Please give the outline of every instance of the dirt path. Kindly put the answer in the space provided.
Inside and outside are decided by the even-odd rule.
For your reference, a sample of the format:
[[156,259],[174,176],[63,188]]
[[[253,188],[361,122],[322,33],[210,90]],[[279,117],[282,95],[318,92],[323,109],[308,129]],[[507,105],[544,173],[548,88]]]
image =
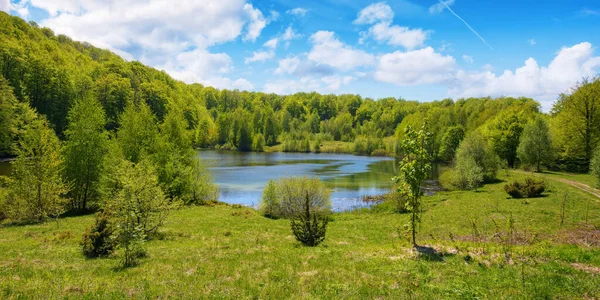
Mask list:
[[[590,194],[593,195],[599,199],[600,199],[600,190],[599,190],[588,185],[580,182],[561,178],[557,178],[548,176],[542,173],[535,173],[535,175],[540,176],[540,175],[548,179],[561,182],[572,186]],[[518,170],[513,170],[514,172],[522,174],[530,175],[533,173],[524,171]]]

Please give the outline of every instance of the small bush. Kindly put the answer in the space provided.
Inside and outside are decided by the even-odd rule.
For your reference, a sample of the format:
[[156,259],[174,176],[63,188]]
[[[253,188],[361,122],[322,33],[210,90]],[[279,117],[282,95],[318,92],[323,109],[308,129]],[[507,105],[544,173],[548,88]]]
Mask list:
[[519,182],[515,181],[516,182],[513,182],[504,186],[504,191],[505,189],[506,193],[510,195],[511,197],[516,199],[523,198],[524,196],[521,185]]
[[546,189],[544,179],[537,180],[533,178],[526,178],[523,184],[521,182],[515,181],[511,183],[504,186],[505,191],[513,198],[522,198],[526,197],[531,198],[540,197]]
[[545,185],[544,179],[536,180],[532,178],[527,178],[525,179],[525,183],[523,186],[524,194],[529,198],[531,198],[540,197],[542,193],[546,190]]
[[393,205],[395,212],[400,213],[404,213],[409,212],[408,205],[410,194],[408,193],[409,187],[405,185],[400,185],[394,188],[390,193],[385,196],[386,201],[389,201]]
[[318,245],[325,239],[326,229],[328,222],[328,215],[322,215],[312,210],[311,205],[312,200],[307,192],[304,201],[304,212],[295,215],[291,222],[291,226],[293,233],[298,241],[307,246],[313,247]]
[[115,243],[111,236],[113,233],[113,227],[109,220],[108,216],[104,213],[98,213],[95,219],[95,223],[87,229],[83,236],[81,243],[84,255],[88,258],[96,258],[110,255],[114,251]]

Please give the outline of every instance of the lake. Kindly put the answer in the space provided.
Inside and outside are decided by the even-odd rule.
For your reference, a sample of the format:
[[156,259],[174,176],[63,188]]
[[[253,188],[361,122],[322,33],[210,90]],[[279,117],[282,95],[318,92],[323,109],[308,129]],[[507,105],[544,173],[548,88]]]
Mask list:
[[[316,176],[322,179],[332,190],[331,197],[334,211],[343,211],[371,205],[363,201],[362,197],[368,195],[379,195],[387,193],[393,185],[391,178],[398,173],[397,163],[394,159],[386,157],[374,157],[358,156],[347,154],[281,153],[265,153],[226,151],[202,150],[197,152],[201,159],[210,170],[214,181],[219,187],[221,201],[229,203],[257,207],[265,186],[270,179],[278,179],[282,177],[301,176]],[[0,175],[8,175],[10,167],[9,162],[0,162]]]
[[316,176],[322,179],[332,190],[331,197],[334,211],[342,211],[369,206],[361,198],[367,195],[379,195],[387,193],[393,185],[391,179],[397,172],[397,164],[394,159],[385,157],[370,157],[345,154],[283,153],[266,153],[204,150],[198,152],[200,157],[210,169],[215,183],[219,186],[220,194],[220,201],[257,207],[261,197],[263,189],[269,180],[295,176]]

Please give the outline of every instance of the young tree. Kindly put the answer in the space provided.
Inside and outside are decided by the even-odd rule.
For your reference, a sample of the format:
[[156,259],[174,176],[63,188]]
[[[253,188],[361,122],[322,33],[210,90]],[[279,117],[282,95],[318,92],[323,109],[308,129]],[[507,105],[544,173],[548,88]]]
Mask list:
[[590,163],[590,172],[596,179],[596,187],[600,188],[600,147],[598,147],[594,153],[594,154]]
[[111,217],[111,222],[114,226],[114,235],[118,245],[123,251],[123,266],[128,267],[136,264],[136,259],[144,255],[145,251],[143,245],[145,239],[154,235],[162,225],[169,212],[177,206],[176,202],[170,203],[164,194],[158,182],[156,171],[152,163],[146,159],[142,159],[139,163],[135,164],[124,159],[120,162],[115,174],[119,187],[113,199],[107,199],[105,210]]
[[432,156],[429,150],[429,145],[431,138],[431,134],[428,130],[428,125],[426,120],[419,131],[414,130],[411,125],[405,128],[405,136],[401,143],[401,149],[404,156],[400,163],[400,176],[395,178],[395,182],[402,181],[409,189],[409,198],[408,205],[411,212],[411,218],[410,227],[412,235],[412,242],[414,247],[417,247],[416,238],[416,227],[420,219],[421,202],[420,201],[422,194],[421,188],[423,183],[428,176],[431,169]]
[[552,158],[552,140],[550,134],[548,125],[546,121],[542,116],[538,116],[524,127],[519,146],[517,150],[518,157],[523,163],[535,166],[537,172],[541,172],[541,165],[549,162]]
[[53,130],[49,128],[46,119],[38,116],[21,133],[15,149],[17,157],[12,163],[12,180],[10,181],[6,205],[8,218],[18,221],[41,221],[48,217],[57,217],[64,212],[65,205],[68,200],[62,197],[68,189],[61,176],[62,168],[62,161],[59,141]]
[[89,200],[97,197],[98,182],[101,172],[103,158],[107,150],[108,142],[108,135],[105,129],[106,122],[103,108],[95,98],[87,97],[76,102],[69,112],[68,118],[69,122],[67,129],[65,133],[67,139],[64,149],[64,170],[65,177],[71,184],[71,190],[69,194],[71,201],[71,209],[75,211],[81,212],[85,211]]
[[[485,139],[479,133],[472,133],[463,140],[457,150],[455,159],[457,170],[469,170],[468,173],[462,174],[458,174],[457,177],[466,179],[462,182],[474,182],[479,177],[478,173],[481,172],[483,176],[483,180],[482,183],[492,181],[496,178],[500,163],[499,159]],[[468,179],[469,174],[475,176],[475,179]]]
[[12,149],[15,132],[16,119],[15,112],[18,101],[13,94],[13,89],[10,87],[9,82],[0,75],[0,157],[11,153],[13,149]]

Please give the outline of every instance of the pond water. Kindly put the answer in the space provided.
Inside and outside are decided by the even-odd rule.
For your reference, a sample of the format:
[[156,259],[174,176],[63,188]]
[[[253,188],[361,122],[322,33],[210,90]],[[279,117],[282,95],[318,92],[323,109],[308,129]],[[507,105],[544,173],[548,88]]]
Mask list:
[[397,164],[394,159],[383,157],[368,157],[343,154],[285,153],[246,153],[230,151],[218,151],[207,150],[198,152],[203,162],[209,167],[215,183],[219,186],[220,194],[220,201],[257,207],[265,186],[270,179],[295,176],[316,176],[322,179],[332,190],[331,198],[334,211],[341,211],[370,206],[361,197],[368,195],[379,195],[387,193],[393,185],[391,179],[397,172]]
[[[209,169],[214,181],[219,187],[221,201],[229,203],[257,207],[265,186],[270,179],[295,176],[316,176],[322,179],[332,190],[331,197],[334,211],[344,211],[368,206],[372,204],[363,201],[363,196],[369,195],[374,196],[388,193],[393,184],[391,178],[398,174],[398,162],[391,158],[358,156],[347,154],[281,153],[249,153],[230,151],[201,150],[197,153]],[[5,161],[0,163],[0,175],[9,175],[10,163]],[[436,181],[431,180],[424,188],[424,192],[429,194],[436,190]],[[434,166],[433,178],[437,177],[436,166]]]

